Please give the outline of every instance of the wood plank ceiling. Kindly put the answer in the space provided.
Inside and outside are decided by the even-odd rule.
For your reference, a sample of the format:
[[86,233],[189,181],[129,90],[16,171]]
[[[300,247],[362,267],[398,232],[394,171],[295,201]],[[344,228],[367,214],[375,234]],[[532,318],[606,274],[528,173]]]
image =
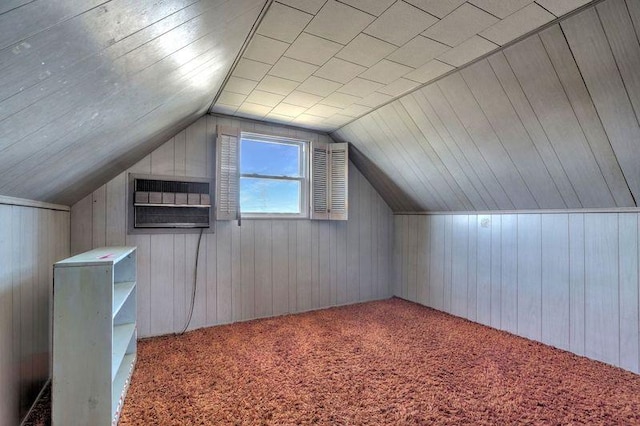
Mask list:
[[[636,207],[640,195],[640,2],[636,0],[608,0],[597,4],[450,75],[398,99],[356,120],[333,133],[333,139],[350,141],[359,152],[354,161],[362,162],[367,176],[395,211],[470,211],[493,210]],[[402,191],[394,191],[387,181],[392,181]]]
[[288,0],[276,0],[271,6],[212,109],[216,112],[329,131],[334,130],[379,106],[485,54],[591,1],[589,0]]
[[206,112],[266,2],[262,0],[66,0],[62,1],[34,0],[13,0],[0,4],[0,194],[71,204],[127,167]]

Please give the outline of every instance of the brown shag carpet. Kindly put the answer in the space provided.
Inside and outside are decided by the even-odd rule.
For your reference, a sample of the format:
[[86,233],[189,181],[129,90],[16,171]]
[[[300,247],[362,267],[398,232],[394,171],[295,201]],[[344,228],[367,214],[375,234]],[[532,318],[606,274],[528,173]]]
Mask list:
[[139,359],[122,415],[120,425],[247,425],[342,424],[346,425],[497,424],[640,424],[640,376],[597,362],[395,298],[388,300],[197,330],[182,336],[170,336],[144,340],[139,343]]

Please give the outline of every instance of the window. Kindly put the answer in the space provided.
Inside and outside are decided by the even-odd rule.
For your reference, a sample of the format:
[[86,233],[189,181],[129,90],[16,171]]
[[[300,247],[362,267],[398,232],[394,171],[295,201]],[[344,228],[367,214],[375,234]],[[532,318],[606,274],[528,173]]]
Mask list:
[[308,190],[309,186],[307,173],[308,153],[307,142],[291,139],[272,137],[242,132],[240,143],[240,210],[243,217],[308,217]]
[[240,216],[251,218],[310,218],[316,220],[348,220],[348,143],[329,143],[330,139],[324,136],[313,142],[241,132],[238,128],[218,125],[216,140],[216,183],[215,206],[216,220],[240,220]]

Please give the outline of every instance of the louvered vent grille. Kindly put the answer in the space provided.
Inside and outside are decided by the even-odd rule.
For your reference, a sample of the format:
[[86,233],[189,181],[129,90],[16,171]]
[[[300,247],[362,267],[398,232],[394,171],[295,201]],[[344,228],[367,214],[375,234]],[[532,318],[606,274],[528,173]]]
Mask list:
[[134,215],[134,228],[192,228],[209,227],[211,214],[210,182],[196,181],[183,181],[163,179],[136,178],[134,184],[134,195],[133,199]]
[[149,192],[161,192],[203,194],[209,194],[209,184],[202,182],[191,182],[173,181],[146,179],[136,179],[136,191]]
[[182,208],[168,207],[154,207],[136,206],[136,226],[139,227],[198,227],[209,227],[209,207],[186,207]]

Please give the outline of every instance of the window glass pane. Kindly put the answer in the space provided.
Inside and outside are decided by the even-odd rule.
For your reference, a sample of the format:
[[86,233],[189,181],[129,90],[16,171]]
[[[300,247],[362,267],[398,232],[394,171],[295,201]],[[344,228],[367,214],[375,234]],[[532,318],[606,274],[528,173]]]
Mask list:
[[300,204],[301,182],[297,181],[270,179],[250,178],[242,177],[240,183],[240,204],[242,213],[274,213],[297,214],[301,213],[300,208]]
[[303,154],[302,147],[298,144],[290,144],[248,139],[242,139],[241,144],[241,173],[246,174],[258,174],[280,176],[298,177],[302,176],[301,163],[301,159]]

